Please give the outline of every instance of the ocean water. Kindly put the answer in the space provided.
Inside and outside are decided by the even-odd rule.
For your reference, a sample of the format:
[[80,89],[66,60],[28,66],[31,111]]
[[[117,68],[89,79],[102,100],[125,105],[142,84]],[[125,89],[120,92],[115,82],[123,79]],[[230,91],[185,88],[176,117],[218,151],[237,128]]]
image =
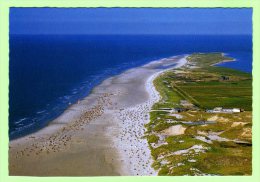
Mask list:
[[110,76],[118,74],[130,68],[142,65],[154,60],[171,56],[196,52],[223,52],[238,60],[235,62],[224,63],[220,65],[251,73],[252,67],[252,36],[186,36],[182,35],[174,36],[165,36],[152,35],[150,36],[138,35],[119,36],[113,35],[10,35],[10,68],[9,72],[10,76],[9,95],[9,136],[11,140],[33,132],[45,126],[52,120],[57,117],[71,104],[76,102],[90,93],[92,88],[97,85]]

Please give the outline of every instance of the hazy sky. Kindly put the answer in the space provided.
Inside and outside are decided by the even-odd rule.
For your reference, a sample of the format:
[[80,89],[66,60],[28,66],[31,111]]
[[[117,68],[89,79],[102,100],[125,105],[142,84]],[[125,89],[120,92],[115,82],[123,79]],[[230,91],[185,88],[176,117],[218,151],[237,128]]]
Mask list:
[[10,33],[13,34],[251,34],[252,30],[252,9],[225,9],[221,8],[213,9],[204,9],[180,8],[170,9],[134,8],[72,8],[68,9],[64,8],[11,8],[10,15]]

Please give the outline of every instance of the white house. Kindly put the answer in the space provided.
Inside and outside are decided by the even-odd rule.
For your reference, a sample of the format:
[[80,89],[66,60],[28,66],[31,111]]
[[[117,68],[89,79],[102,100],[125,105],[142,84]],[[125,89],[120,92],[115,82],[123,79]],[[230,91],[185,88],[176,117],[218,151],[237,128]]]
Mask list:
[[232,109],[234,113],[238,113],[242,111],[241,110],[240,108],[234,108]]
[[242,110],[239,108],[227,108],[217,107],[212,110],[208,110],[205,112],[212,113],[240,113]]

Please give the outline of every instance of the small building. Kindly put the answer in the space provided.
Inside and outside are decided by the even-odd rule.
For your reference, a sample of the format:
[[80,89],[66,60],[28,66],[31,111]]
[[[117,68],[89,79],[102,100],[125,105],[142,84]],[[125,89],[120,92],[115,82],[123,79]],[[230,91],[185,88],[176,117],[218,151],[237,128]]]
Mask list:
[[227,76],[222,75],[220,79],[223,81],[225,81],[229,80],[229,77]]
[[190,109],[184,108],[175,108],[171,111],[179,113],[181,112],[188,111]]
[[212,110],[215,111],[222,111],[224,109],[221,107],[216,107]]
[[214,109],[210,110],[206,110],[206,112],[211,113],[238,113],[243,112],[243,109],[237,108],[229,108],[215,107]]
[[185,107],[193,107],[194,105],[188,101],[186,100],[180,100],[180,105],[184,106]]
[[242,109],[238,108],[234,108],[232,109],[234,113],[238,113],[244,111]]
[[233,111],[233,109],[222,109],[222,112],[225,113],[232,113]]
[[223,109],[222,107],[215,107],[215,108],[211,110],[209,109],[206,110],[206,112],[211,113],[221,113]]

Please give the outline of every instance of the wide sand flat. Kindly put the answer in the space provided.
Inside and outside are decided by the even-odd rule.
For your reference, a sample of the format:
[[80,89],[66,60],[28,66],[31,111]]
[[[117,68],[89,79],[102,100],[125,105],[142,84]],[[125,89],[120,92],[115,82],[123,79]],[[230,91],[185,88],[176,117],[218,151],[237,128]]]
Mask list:
[[142,139],[145,129],[143,125],[149,121],[149,112],[153,104],[158,101],[159,97],[152,84],[153,79],[164,70],[170,67],[179,67],[186,63],[184,56],[178,56],[152,62],[141,67],[131,69],[119,75],[109,78],[93,89],[92,93],[84,99],[68,108],[63,114],[53,121],[46,127],[35,133],[12,141],[10,142],[9,159],[9,171],[10,175],[31,176],[102,176],[125,175],[154,175],[157,173],[151,167],[152,160],[146,139]]

